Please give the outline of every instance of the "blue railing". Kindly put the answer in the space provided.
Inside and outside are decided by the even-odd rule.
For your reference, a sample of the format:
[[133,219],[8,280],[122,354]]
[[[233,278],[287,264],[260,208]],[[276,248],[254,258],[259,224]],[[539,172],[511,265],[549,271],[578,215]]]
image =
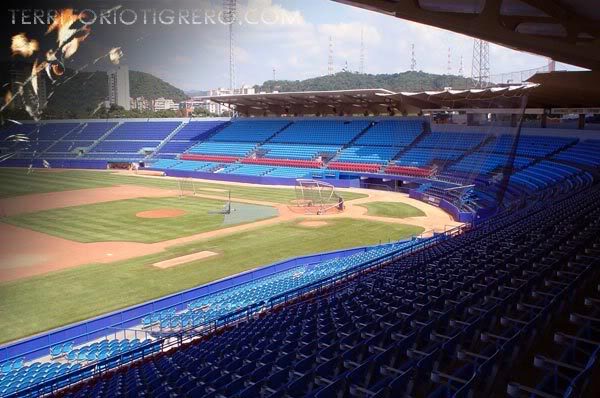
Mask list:
[[369,247],[359,247],[292,258],[259,268],[254,269],[204,285],[159,298],[151,301],[60,328],[5,345],[0,348],[0,362],[22,357],[26,360],[32,360],[49,354],[50,347],[67,342],[72,342],[77,346],[106,336],[108,329],[115,328],[126,329],[140,324],[143,317],[151,313],[171,308],[179,310],[185,309],[188,303],[199,298],[225,290],[233,287],[300,266],[322,262],[334,258],[344,257],[367,250]]

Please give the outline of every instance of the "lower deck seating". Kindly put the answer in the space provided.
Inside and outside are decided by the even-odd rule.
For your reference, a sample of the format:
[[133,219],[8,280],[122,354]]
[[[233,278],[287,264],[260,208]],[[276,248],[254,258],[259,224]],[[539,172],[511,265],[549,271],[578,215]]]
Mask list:
[[195,154],[187,153],[180,156],[180,159],[185,160],[190,160],[205,161],[212,162],[231,163],[236,162],[239,158],[234,156],[218,155],[209,155]]
[[366,146],[351,146],[341,151],[341,152],[336,159],[340,161],[347,162],[365,163],[384,164],[388,163],[402,148],[395,147]]
[[421,148],[415,147],[404,153],[395,160],[395,163],[400,165],[421,167],[430,165],[435,161],[440,161],[444,162],[456,160],[465,152],[458,150],[452,150],[440,148]]
[[[595,188],[552,202],[533,202],[527,208],[498,215],[473,230],[396,260],[387,266],[362,275],[332,289],[240,323],[217,334],[77,386],[63,395],[70,397],[161,396],[252,397],[399,397],[403,396],[436,397],[492,396],[506,389],[505,375],[520,354],[529,350],[537,337],[545,331],[585,281],[599,277],[600,213],[600,190]],[[568,387],[575,389],[583,387],[583,379],[574,376]],[[547,369],[547,376],[552,377],[552,369]]]
[[263,157],[278,159],[292,159],[311,160],[319,156],[327,155],[332,156],[336,154],[340,148],[340,146],[334,145],[310,145],[306,144],[302,145],[286,144],[265,144],[260,147],[260,151],[264,153]]
[[[325,170],[321,169],[308,168],[288,167],[276,167],[267,174],[268,177],[290,178],[294,179],[305,178],[314,178],[312,177],[322,178],[328,174]],[[335,177],[335,175],[332,176]]]
[[217,173],[226,174],[232,174],[254,176],[263,176],[272,170],[273,170],[273,166],[258,165],[232,164],[225,167],[221,169],[216,170]]
[[240,160],[243,164],[259,164],[273,166],[283,166],[301,168],[299,167],[314,168],[320,168],[323,164],[319,161],[308,160],[288,159],[279,159],[257,158],[248,158]]
[[510,179],[511,183],[523,185],[530,189],[539,190],[549,187],[569,178],[581,173],[581,171],[575,167],[548,161],[543,161],[521,170],[513,174]]
[[189,149],[188,153],[194,154],[222,155],[243,157],[247,155],[256,147],[256,143],[234,142],[214,142],[206,141],[195,145]]
[[329,163],[327,167],[333,170],[350,171],[359,172],[376,173],[380,170],[381,166],[377,164],[363,163],[349,163],[338,161],[334,161]]
[[385,173],[398,175],[402,175],[418,177],[430,177],[434,171],[430,168],[422,167],[415,167],[395,165],[390,165],[385,169]]
[[[475,152],[463,158],[459,161],[449,167],[449,171],[456,171],[468,173],[488,174],[496,170],[505,166],[509,160],[508,155],[491,153]],[[533,162],[534,159],[517,156],[514,160],[514,166],[517,170],[525,167]]]
[[581,164],[596,167],[600,166],[600,140],[585,140],[587,141],[580,142],[569,148],[556,154],[553,158],[554,159],[567,161],[576,164]]

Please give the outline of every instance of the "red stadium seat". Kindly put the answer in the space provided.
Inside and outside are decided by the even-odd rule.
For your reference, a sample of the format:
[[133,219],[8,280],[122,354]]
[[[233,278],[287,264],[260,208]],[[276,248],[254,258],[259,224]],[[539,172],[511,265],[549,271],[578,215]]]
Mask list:
[[275,166],[297,167],[306,168],[318,168],[322,167],[322,162],[318,161],[310,160],[288,159],[262,158],[246,158],[242,159],[241,163],[248,164],[255,164]]
[[332,162],[328,164],[328,168],[333,170],[350,171],[372,173],[377,173],[380,169],[380,165],[375,164],[359,163],[336,162]]
[[412,176],[419,177],[430,177],[433,173],[432,169],[428,168],[424,168],[405,166],[392,165],[385,169],[385,173],[389,174],[402,175]]

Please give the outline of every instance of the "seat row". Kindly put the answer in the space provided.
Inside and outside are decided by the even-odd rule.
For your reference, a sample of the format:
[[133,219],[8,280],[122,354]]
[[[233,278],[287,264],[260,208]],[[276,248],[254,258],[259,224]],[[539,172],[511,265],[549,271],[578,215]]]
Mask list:
[[175,351],[159,355],[108,377],[90,381],[68,393],[71,397],[94,396],[103,397],[128,396],[283,397],[386,397],[409,396],[447,397],[492,395],[493,391],[506,390],[506,370],[520,353],[526,351],[585,282],[598,277],[598,257],[589,255],[590,249],[600,245],[600,209],[595,205],[600,198],[599,189],[591,189],[582,194],[574,194],[560,200],[532,202],[527,208],[498,215],[471,231],[401,258],[390,265],[368,273],[360,274],[354,279],[274,312],[247,321],[209,338],[194,342]]

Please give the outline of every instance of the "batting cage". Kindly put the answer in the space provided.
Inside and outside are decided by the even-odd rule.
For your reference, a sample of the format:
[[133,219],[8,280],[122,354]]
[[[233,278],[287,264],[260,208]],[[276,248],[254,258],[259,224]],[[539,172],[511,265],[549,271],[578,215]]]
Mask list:
[[306,214],[316,214],[316,215],[340,212],[344,210],[344,200],[336,191],[334,186],[326,182],[310,179],[297,179],[295,186],[295,194],[296,198],[292,201],[292,210]]

